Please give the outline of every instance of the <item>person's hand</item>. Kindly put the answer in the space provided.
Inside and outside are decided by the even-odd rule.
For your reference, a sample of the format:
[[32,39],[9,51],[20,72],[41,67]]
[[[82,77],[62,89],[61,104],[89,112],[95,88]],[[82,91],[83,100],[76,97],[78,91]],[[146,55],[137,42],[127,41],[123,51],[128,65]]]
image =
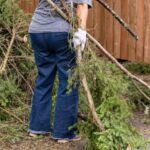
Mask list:
[[81,51],[84,51],[85,46],[87,38],[86,40],[86,33],[87,35],[86,31],[80,28],[78,28],[78,30],[74,33],[73,38],[73,45],[75,49],[79,46],[81,47]]

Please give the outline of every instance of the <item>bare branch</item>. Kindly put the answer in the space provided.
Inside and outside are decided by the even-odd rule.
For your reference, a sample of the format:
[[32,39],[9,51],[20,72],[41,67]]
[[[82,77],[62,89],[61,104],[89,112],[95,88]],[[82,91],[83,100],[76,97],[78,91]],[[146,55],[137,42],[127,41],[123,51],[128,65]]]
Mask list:
[[[90,110],[92,114],[92,116],[94,120],[94,122],[100,130],[104,131],[104,129],[105,131],[104,126],[98,115],[97,115],[95,107],[93,98],[91,93],[87,82],[86,75],[82,72],[80,72],[80,76],[85,92],[87,96]],[[78,66],[79,65],[83,66],[82,65],[82,56],[80,48],[78,48],[77,55]]]
[[3,62],[0,67],[0,74],[2,74],[5,70],[7,63],[10,53],[12,47],[15,39],[16,31],[14,28],[12,31],[12,37],[9,45],[7,51]]

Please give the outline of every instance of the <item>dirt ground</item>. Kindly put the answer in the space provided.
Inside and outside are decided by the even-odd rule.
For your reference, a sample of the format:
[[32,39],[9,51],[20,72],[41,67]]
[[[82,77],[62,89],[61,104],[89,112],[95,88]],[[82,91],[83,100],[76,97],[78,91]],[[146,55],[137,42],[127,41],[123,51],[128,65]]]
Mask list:
[[150,74],[146,74],[142,75],[137,74],[136,76],[138,77],[144,81],[148,84],[150,85]]
[[[133,125],[137,128],[140,133],[144,135],[144,137],[150,139],[150,115],[149,117],[143,116],[143,113],[141,112],[136,112],[134,115],[134,119],[132,121]],[[148,122],[145,122],[146,121]]]
[[[29,137],[26,132],[23,132],[24,137],[20,140],[17,142],[0,142],[0,150],[84,150],[84,148],[86,144],[87,140],[83,139],[81,141],[75,142],[71,142],[68,144],[59,144],[56,142],[50,139],[50,137],[48,134],[47,136],[36,139],[32,138]],[[137,128],[139,132],[145,136],[145,138],[150,139],[150,123],[147,123],[147,124],[144,122],[145,118],[142,112],[135,112],[133,119],[131,121],[133,125]],[[149,148],[146,150],[150,150],[150,145]]]
[[47,137],[41,138],[43,139],[39,139],[33,140],[34,139],[23,140],[19,142],[14,144],[10,143],[4,143],[1,145],[0,146],[0,150],[82,150],[84,149],[85,141],[86,140],[83,140],[79,142],[75,142],[67,144],[59,144],[51,140],[50,139],[48,135]]

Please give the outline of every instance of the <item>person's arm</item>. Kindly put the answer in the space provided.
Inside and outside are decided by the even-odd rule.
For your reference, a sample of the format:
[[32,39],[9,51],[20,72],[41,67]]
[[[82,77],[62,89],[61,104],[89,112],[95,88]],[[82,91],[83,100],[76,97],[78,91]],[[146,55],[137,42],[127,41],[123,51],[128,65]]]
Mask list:
[[88,4],[82,3],[84,4],[78,4],[76,12],[77,14],[78,23],[79,27],[80,28],[84,30],[86,30],[87,19],[88,15]]
[[77,7],[76,11],[78,23],[78,28],[76,32],[74,33],[73,40],[74,48],[77,48],[79,45],[82,51],[85,49],[86,39],[86,33],[87,35],[86,29],[88,14],[88,8],[92,6],[92,0],[77,0]]

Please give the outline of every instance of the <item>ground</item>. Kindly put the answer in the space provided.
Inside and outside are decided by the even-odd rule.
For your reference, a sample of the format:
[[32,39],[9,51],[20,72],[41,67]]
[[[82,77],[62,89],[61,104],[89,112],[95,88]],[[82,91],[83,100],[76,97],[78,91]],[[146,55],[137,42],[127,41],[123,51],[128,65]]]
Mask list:
[[[84,146],[86,145],[86,141],[84,138],[80,141],[76,142],[71,142],[68,144],[59,144],[56,142],[52,140],[51,140],[49,135],[44,137],[40,137],[37,139],[30,138],[27,134],[25,129],[22,132],[21,126],[19,130],[19,123],[18,125],[11,123],[9,125],[7,121],[4,126],[6,127],[6,130],[1,127],[0,130],[0,150],[84,150]],[[134,126],[138,129],[140,133],[144,135],[146,138],[150,139],[150,124],[148,123],[146,124],[144,120],[146,118],[144,117],[142,112],[135,112],[134,116],[131,122],[132,122]],[[8,127],[10,128],[11,125],[14,131],[11,131],[11,136],[15,136],[13,138],[5,135],[6,132],[8,132]],[[149,148],[146,150],[150,150],[150,145]],[[18,134],[16,134],[16,131],[18,131]],[[7,123],[7,127],[6,125]],[[16,135],[13,135],[14,134]],[[5,136],[7,137],[4,137]]]
[[50,139],[48,135],[47,137],[45,137],[41,139],[35,139],[37,140],[29,139],[29,138],[25,140],[23,140],[14,144],[10,143],[8,143],[2,144],[0,150],[82,150],[84,145],[85,145],[85,142],[83,140],[79,142],[77,142],[66,144],[59,144],[51,140]]
[[[83,137],[81,141],[69,143],[70,144],[59,144],[56,142],[50,139],[50,136],[40,137],[38,139],[34,139],[29,137],[26,131],[26,128],[24,128],[19,124],[12,122],[4,122],[0,124],[0,150],[84,150],[84,146],[86,145],[87,139],[86,141]],[[145,138],[150,139],[150,116],[145,116],[143,112],[138,112],[135,112],[132,120],[131,121],[133,125],[137,128],[139,132],[145,136]],[[146,75],[144,76],[142,75],[138,76],[146,81],[150,84],[150,75]],[[147,150],[150,150],[150,144],[149,147],[148,146]],[[148,122],[145,122],[145,120],[148,120]]]

